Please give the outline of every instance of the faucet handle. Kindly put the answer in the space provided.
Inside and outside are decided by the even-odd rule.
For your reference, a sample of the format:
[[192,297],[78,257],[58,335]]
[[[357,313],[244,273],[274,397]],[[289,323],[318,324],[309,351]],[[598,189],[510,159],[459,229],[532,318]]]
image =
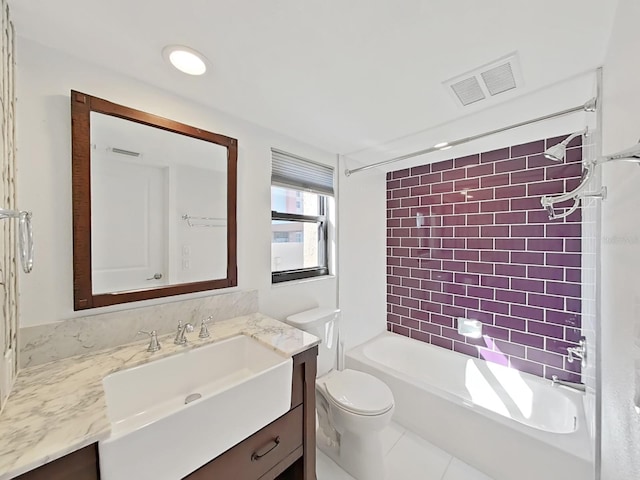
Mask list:
[[161,346],[157,338],[157,330],[147,331],[139,330],[136,335],[143,334],[149,335],[150,339],[150,342],[147,351],[152,353],[157,351],[161,349]]
[[174,344],[179,345],[187,345],[187,340],[184,334],[188,332],[193,332],[194,328],[192,324],[190,323],[183,324],[181,319],[178,324],[176,335],[174,340]]
[[182,320],[179,320],[177,327],[178,331],[184,328],[189,332],[192,332],[193,330],[193,325],[190,323],[188,323],[184,324]]
[[586,338],[581,336],[577,347],[567,347],[568,356],[567,361],[571,364],[577,358],[581,359],[581,364],[582,368],[586,368],[587,364],[587,351]]
[[200,332],[198,336],[198,337],[202,339],[211,337],[210,336],[209,331],[208,332],[207,324],[213,320],[213,316],[209,315],[206,319],[201,320],[201,325]]

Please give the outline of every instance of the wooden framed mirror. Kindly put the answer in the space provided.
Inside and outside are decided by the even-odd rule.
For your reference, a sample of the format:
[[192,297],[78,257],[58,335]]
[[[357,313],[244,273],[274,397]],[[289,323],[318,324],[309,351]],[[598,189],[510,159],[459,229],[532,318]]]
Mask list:
[[237,286],[237,234],[236,211],[237,175],[237,140],[71,90],[72,149],[74,310],[78,310],[229,287]]

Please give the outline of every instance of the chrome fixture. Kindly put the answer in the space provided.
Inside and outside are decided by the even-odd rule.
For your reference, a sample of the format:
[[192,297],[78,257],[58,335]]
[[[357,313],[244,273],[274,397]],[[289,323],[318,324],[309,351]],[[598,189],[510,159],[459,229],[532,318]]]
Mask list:
[[[557,195],[541,197],[541,205],[547,212],[550,219],[559,219],[567,217],[577,210],[583,198],[594,198],[605,199],[607,192],[606,187],[602,187],[599,192],[585,192],[590,184],[594,174],[595,168],[598,164],[598,161],[582,163],[584,168],[580,184],[572,191]],[[588,138],[589,134],[588,127],[583,130],[572,134],[563,141],[556,145],[550,147],[544,152],[544,156],[552,161],[563,162],[566,156],[566,146],[575,138],[582,135]],[[563,207],[561,212],[556,211],[556,204],[562,203],[573,199],[573,204],[567,207]]]
[[552,375],[551,379],[551,383],[552,387],[561,386],[572,389],[582,392],[586,392],[586,386],[583,384],[565,381],[559,379],[557,375]]
[[9,218],[17,218],[19,223],[19,231],[18,236],[19,250],[22,267],[25,273],[30,273],[33,268],[33,255],[34,245],[31,218],[32,220],[32,212],[12,210],[0,209],[0,219]]
[[183,324],[180,320],[177,327],[177,332],[174,340],[174,344],[179,345],[185,345],[187,342],[185,335],[186,332],[193,332],[194,328],[191,323],[187,323]]
[[209,331],[208,332],[207,324],[213,320],[213,316],[211,315],[205,319],[201,320],[201,324],[200,331],[198,337],[202,339],[211,337],[210,336]]
[[152,353],[157,351],[161,349],[161,346],[158,340],[157,335],[157,331],[155,330],[149,331],[145,331],[141,330],[136,333],[139,334],[144,334],[149,335],[150,339],[150,342],[148,346],[147,351]]
[[544,153],[545,158],[554,161],[558,162],[562,162],[565,160],[566,152],[567,145],[574,139],[580,136],[588,134],[588,130],[586,127],[583,131],[577,132],[573,134],[568,137],[563,141],[555,145],[548,148]]
[[[602,200],[606,199],[607,193],[606,187],[602,187],[599,192],[582,193],[590,183],[594,173],[595,167],[613,161],[627,161],[634,162],[640,165],[640,142],[632,147],[610,155],[599,158],[595,161],[583,163],[584,169],[581,183],[573,191],[554,196],[543,196],[541,199],[542,206],[547,210],[550,219],[561,219],[573,213],[579,206],[581,198],[598,198]],[[588,136],[588,131],[586,128],[584,131],[573,134],[559,144],[551,147],[545,151],[545,157],[557,161],[565,160],[566,146],[572,139],[581,134]],[[574,200],[573,205],[564,209],[561,213],[556,213],[554,205],[569,200]]]
[[603,157],[600,163],[605,163],[618,160],[637,162],[640,166],[640,142],[632,147],[614,154],[607,156]]
[[568,362],[571,363],[577,358],[581,359],[581,364],[584,369],[586,367],[587,355],[586,338],[582,336],[577,347],[567,347],[568,357]]
[[597,98],[599,97],[593,97],[584,104],[583,107],[584,111],[589,113],[593,113],[597,111],[597,103],[598,105]]
[[184,214],[181,218],[186,221],[189,227],[226,227],[227,223],[227,219],[224,217],[210,217],[192,216],[188,214]]
[[543,121],[568,115],[579,112],[596,112],[597,100],[593,98],[584,104],[540,117],[525,121],[457,140],[446,142],[442,142],[432,147],[382,161],[352,169],[346,169],[345,174],[347,177],[354,173],[375,168],[392,163],[431,153],[437,151],[449,148],[489,136]]
[[[584,165],[584,170],[580,184],[572,191],[553,196],[541,196],[541,204],[548,214],[550,219],[559,219],[567,217],[575,211],[580,205],[581,198],[596,198],[605,199],[607,194],[607,188],[603,186],[599,192],[583,193],[587,188],[591,182],[595,171],[596,164],[590,163]],[[564,202],[569,200],[573,200],[573,205],[567,207],[561,212],[556,212],[556,204]]]
[[470,319],[459,317],[457,320],[457,330],[458,334],[465,337],[474,338],[482,338],[482,328],[483,324],[478,320]]
[[114,153],[133,157],[140,157],[142,153],[113,147],[109,149],[109,150]]

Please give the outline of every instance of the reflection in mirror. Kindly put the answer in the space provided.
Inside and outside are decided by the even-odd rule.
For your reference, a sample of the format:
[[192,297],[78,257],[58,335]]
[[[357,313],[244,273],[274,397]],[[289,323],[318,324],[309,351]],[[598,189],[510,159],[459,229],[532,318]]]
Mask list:
[[202,281],[226,277],[226,147],[103,114],[91,112],[91,133],[92,275],[93,293],[117,292],[153,286]]
[[208,132],[72,91],[73,142],[74,272],[75,310],[236,285],[236,228],[235,209],[237,142],[231,138]]

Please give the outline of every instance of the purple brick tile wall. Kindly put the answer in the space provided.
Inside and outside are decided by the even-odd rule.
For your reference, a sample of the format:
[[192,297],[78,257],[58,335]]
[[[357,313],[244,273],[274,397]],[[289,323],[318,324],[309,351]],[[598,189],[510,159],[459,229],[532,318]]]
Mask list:
[[[562,193],[576,187],[580,180],[582,151],[579,139],[570,144],[565,165],[544,159],[544,149],[565,139],[558,137],[398,171],[387,173],[387,326],[391,331],[442,347],[516,368],[522,371],[549,378],[555,374],[565,380],[580,381],[580,364],[567,362],[566,347],[575,345],[581,335],[581,209],[562,220],[550,220],[540,204],[541,195]],[[457,334],[456,320],[459,316],[483,322],[483,337],[479,339],[466,338]]]

